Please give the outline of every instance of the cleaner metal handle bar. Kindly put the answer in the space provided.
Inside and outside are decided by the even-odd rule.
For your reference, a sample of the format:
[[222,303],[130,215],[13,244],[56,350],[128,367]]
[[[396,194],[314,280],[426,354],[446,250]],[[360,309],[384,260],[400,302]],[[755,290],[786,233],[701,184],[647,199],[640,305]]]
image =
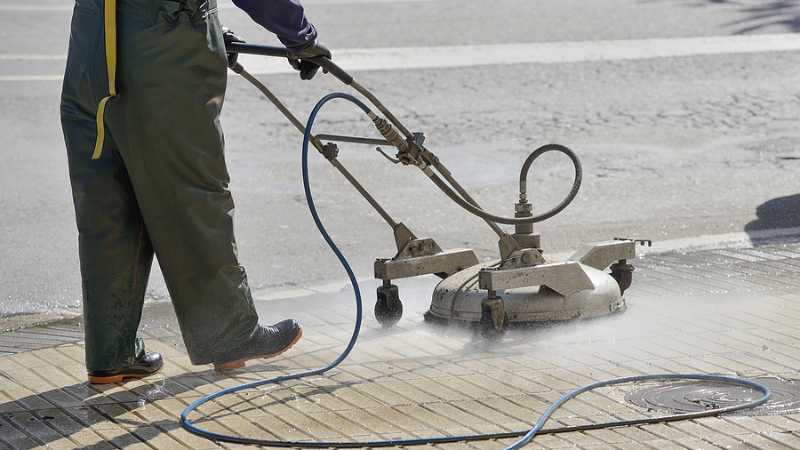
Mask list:
[[[375,95],[355,81],[351,76],[328,58],[319,57],[312,59],[315,63],[364,96],[408,139],[413,138],[413,134],[391,113]],[[296,116],[262,83],[245,70],[243,66],[237,62],[230,67],[236,73],[243,77],[263,93],[302,134],[306,129]],[[328,160],[334,165],[390,226],[393,230],[398,227],[398,223],[334,156]],[[238,53],[277,57],[290,57],[287,49],[278,47],[248,44],[241,42],[226,42],[226,50],[230,53]],[[321,153],[326,154],[322,140],[366,144],[395,146],[397,144],[384,139],[377,139],[332,135],[317,135],[311,137],[311,144]],[[432,172],[428,171],[425,174],[432,178],[437,185],[443,185],[449,192],[449,196],[456,196],[460,201],[465,202],[448,187]],[[502,238],[505,234],[494,222],[484,219],[493,231]],[[446,169],[439,163],[436,170],[444,170],[444,176],[455,184],[455,181]],[[477,204],[460,185],[456,184],[456,189],[470,201]]]
[[[568,155],[575,168],[575,177],[571,190],[565,199],[554,208],[542,214],[528,217],[506,217],[492,214],[482,208],[479,204],[453,176],[440,160],[417,140],[418,136],[410,132],[396,116],[371,92],[359,83],[348,73],[328,58],[318,57],[309,59],[368,99],[386,118],[391,126],[380,130],[388,142],[380,142],[392,145],[401,149],[409,143],[415,143],[419,153],[416,164],[430,180],[452,200],[467,211],[483,219],[501,239],[509,236],[496,224],[521,225],[543,221],[556,215],[572,202],[577,194],[582,180],[582,173],[579,159],[571,150],[561,146],[544,146],[530,155],[524,164],[520,184],[520,197],[525,198],[527,172],[532,162],[542,154],[551,151],[557,151]],[[227,42],[227,52],[277,57],[291,57],[286,48],[249,44],[242,42]],[[378,142],[370,139],[330,135],[324,135],[325,139],[370,144]],[[302,132],[302,125],[285,106],[278,106],[282,113]],[[400,139],[389,139],[389,136],[398,136],[391,127],[392,125],[405,137],[405,142]],[[319,141],[322,136],[315,136],[311,143],[321,151]],[[386,220],[388,215],[383,208],[375,208]],[[275,96],[270,93],[268,97],[277,106],[279,102]],[[367,199],[374,208],[378,203],[369,195]],[[366,191],[360,185],[355,188],[364,195]],[[373,121],[378,125],[382,119],[372,116]],[[397,221],[387,220],[393,227]],[[437,175],[431,168],[435,169],[441,176]],[[344,175],[352,182],[351,176]],[[248,80],[253,82],[254,78]]]
[[[319,136],[311,136],[310,143],[321,153],[325,155],[330,162],[354,187],[367,201],[384,220],[394,229],[399,225],[398,223],[345,167],[341,163],[336,157],[336,155],[323,145]],[[241,76],[252,84],[276,106],[279,110],[301,133],[305,133],[305,126],[267,87],[251,74],[245,70],[243,66],[237,62],[230,67],[233,71]],[[380,144],[387,144],[389,143],[381,140]],[[285,48],[283,53],[286,54]]]
[[[320,66],[325,71],[330,73],[346,85],[351,86],[370,101],[383,115],[387,117],[398,130],[407,138],[411,138],[412,134],[382,103],[382,102],[369,91],[354,80],[352,76],[328,58],[322,57],[316,57],[308,60]],[[289,58],[290,56],[289,52],[286,48],[271,46],[249,44],[242,42],[230,42],[226,43],[227,53],[251,54],[265,56]]]

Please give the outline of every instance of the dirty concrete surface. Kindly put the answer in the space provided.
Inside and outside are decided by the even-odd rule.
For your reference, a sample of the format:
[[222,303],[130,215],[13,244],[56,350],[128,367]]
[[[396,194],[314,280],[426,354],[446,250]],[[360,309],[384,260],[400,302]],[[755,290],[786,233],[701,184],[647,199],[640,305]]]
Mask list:
[[[800,52],[765,52],[551,65],[533,64],[359,72],[356,77],[378,94],[412,129],[426,132],[429,145],[482,202],[500,213],[512,212],[518,167],[529,151],[550,141],[566,144],[578,152],[584,163],[585,181],[577,201],[561,215],[539,226],[547,252],[564,252],[586,241],[628,236],[665,240],[799,226],[800,112]],[[0,249],[0,315],[61,309],[75,311],[80,300],[76,234],[66,172],[66,160],[58,120],[59,81],[46,77],[62,73],[71,2],[60,0],[29,2],[1,0],[0,34],[7,46],[0,53],[0,125],[4,138],[0,176]],[[544,1],[504,0],[500,2],[308,0],[307,11],[331,49],[416,46],[642,39],[798,32],[798,2],[629,1]],[[247,83],[231,74],[223,122],[237,215],[238,248],[252,285],[262,291],[319,285],[342,279],[341,270],[318,236],[306,210],[300,184],[299,135]],[[484,257],[495,256],[495,238],[482,223],[459,210],[413,169],[392,166],[367,147],[344,147],[342,159],[394,214],[420,235],[436,237],[443,247],[473,246]],[[314,189],[324,219],[359,274],[369,277],[373,258],[393,255],[392,235],[379,218],[322,159],[312,162]],[[342,88],[331,76],[302,84],[294,75],[260,75],[303,117],[322,94]],[[535,168],[530,183],[537,208],[554,204],[567,189],[570,172],[555,156]],[[221,1],[223,22],[251,41],[275,42],[229,4]],[[360,118],[344,107],[327,111],[319,126],[334,132],[368,132]],[[149,298],[166,299],[163,283],[155,270]]]

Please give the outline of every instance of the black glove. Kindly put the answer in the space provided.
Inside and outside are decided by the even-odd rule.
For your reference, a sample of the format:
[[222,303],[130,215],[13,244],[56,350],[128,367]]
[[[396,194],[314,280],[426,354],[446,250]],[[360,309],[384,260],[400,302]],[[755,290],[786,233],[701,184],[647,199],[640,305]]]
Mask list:
[[316,74],[320,66],[309,59],[324,57],[330,59],[332,58],[331,52],[325,47],[314,40],[311,44],[299,49],[289,49],[289,54],[288,59],[293,68],[299,71],[301,79],[306,80],[311,80]]
[[[229,44],[235,42],[242,43],[246,42],[244,40],[236,35],[229,29],[223,27],[223,36],[224,42],[227,48]],[[233,67],[236,63],[238,58],[238,53],[234,52],[226,52],[229,67]]]

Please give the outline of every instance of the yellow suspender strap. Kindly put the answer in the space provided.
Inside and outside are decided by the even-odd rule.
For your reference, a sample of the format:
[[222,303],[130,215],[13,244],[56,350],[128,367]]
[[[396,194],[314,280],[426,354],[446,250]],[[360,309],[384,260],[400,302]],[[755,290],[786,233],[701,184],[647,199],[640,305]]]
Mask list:
[[106,106],[109,100],[117,95],[116,88],[117,43],[116,12],[116,0],[104,0],[104,27],[105,45],[106,63],[108,83],[108,95],[100,101],[96,114],[97,136],[94,151],[92,155],[92,159],[99,159],[102,153],[105,133],[104,117]]

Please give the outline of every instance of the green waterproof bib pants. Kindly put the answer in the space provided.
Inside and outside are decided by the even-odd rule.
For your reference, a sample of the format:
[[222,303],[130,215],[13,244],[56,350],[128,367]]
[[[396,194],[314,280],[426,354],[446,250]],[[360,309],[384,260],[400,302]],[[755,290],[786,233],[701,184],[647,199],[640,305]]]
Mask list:
[[87,370],[113,370],[130,366],[136,355],[136,336],[154,252],[161,266],[191,360],[195,365],[216,361],[250,337],[258,322],[244,269],[238,262],[232,222],[234,209],[224,155],[224,143],[219,121],[226,85],[226,55],[214,0],[76,0],[61,102],[61,115],[79,235]]

